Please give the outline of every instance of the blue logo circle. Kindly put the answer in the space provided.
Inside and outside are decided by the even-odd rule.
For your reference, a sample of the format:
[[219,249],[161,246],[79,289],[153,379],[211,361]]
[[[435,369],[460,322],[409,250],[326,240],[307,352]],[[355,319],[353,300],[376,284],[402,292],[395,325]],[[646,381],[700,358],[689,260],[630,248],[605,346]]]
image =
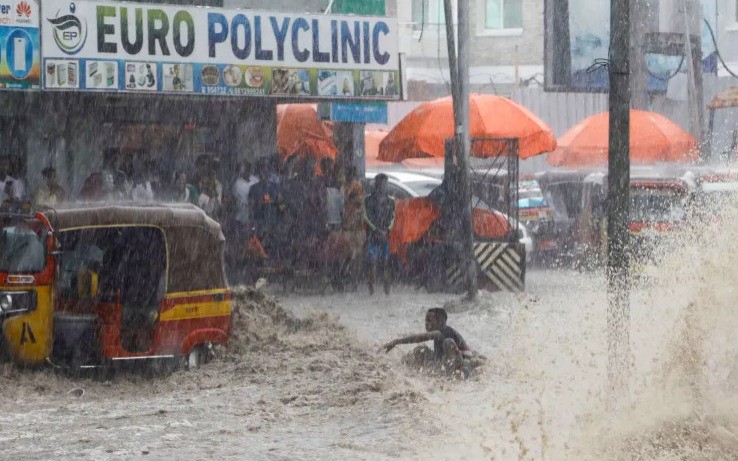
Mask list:
[[7,40],[5,54],[7,65],[12,76],[16,79],[20,80],[24,79],[29,75],[34,64],[33,45],[30,35],[25,31],[21,29],[15,29],[8,35]]

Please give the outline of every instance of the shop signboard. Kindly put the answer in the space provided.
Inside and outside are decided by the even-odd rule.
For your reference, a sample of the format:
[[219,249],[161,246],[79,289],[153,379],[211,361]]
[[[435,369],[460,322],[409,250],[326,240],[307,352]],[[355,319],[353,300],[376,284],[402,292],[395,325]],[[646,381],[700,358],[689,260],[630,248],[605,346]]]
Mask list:
[[41,26],[44,90],[121,91],[148,93],[194,93],[214,95],[243,95],[310,98],[399,100],[399,68],[396,20],[376,17],[296,14],[138,3],[41,0],[42,10]]
[[36,0],[0,0],[0,90],[10,89],[17,90],[31,90],[40,88],[39,15],[39,6]]
[[340,102],[322,103],[318,104],[318,117],[322,120],[328,120],[336,122],[361,123],[365,123],[386,124],[388,120],[387,102]]
[[385,16],[385,0],[334,0],[332,8],[332,13],[346,13],[368,15],[372,15]]

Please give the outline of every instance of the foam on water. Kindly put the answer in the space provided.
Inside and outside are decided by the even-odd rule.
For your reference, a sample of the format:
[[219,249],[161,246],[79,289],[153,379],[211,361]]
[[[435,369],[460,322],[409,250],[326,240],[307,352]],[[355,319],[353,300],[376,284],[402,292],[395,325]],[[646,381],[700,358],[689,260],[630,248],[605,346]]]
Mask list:
[[[636,271],[632,281],[630,339],[632,351],[629,394],[615,401],[608,393],[607,360],[607,302],[603,273],[568,274],[545,282],[550,288],[532,287],[536,295],[483,297],[475,315],[488,310],[506,310],[512,319],[499,349],[488,353],[492,361],[486,373],[461,387],[429,393],[429,403],[435,406],[447,437],[428,447],[424,454],[457,459],[632,459],[655,460],[680,459],[736,459],[738,455],[738,307],[735,300],[738,275],[738,211],[728,207],[721,222],[700,223],[667,239],[657,251],[657,264]],[[480,337],[485,330],[471,322],[464,326]]]

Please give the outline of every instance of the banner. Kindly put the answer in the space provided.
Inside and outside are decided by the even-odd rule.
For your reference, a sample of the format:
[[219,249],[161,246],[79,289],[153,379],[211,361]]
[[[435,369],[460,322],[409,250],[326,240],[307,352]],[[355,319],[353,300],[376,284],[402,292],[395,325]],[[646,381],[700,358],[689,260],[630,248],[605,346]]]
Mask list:
[[14,89],[23,90],[40,88],[39,15],[39,6],[36,0],[0,0],[0,89]]
[[275,96],[381,99],[399,99],[399,82],[396,20],[372,17],[276,13],[167,5],[150,5],[137,3],[42,0],[41,31],[43,46],[44,89],[51,89]]

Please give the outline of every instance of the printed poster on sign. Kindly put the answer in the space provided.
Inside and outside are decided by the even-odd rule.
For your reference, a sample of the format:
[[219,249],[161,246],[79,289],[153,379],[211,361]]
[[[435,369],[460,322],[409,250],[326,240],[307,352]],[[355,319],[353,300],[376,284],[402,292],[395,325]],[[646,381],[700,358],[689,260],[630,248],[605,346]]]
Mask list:
[[[184,92],[205,94],[373,99],[399,99],[399,91],[391,90],[399,79],[399,66],[396,19],[375,17],[278,13],[158,4],[152,5],[142,3],[41,0],[43,15],[41,19],[42,62],[75,59],[80,67],[79,90],[98,90],[144,92]],[[377,74],[376,91],[361,89],[361,72],[372,72]],[[111,86],[109,73],[100,73],[102,62],[118,62]],[[45,89],[66,89],[50,80]]]
[[36,0],[0,0],[0,89],[27,90],[40,89],[40,54],[39,31],[39,5]]
[[154,92],[158,90],[157,67],[157,63],[153,62],[125,62],[125,89],[131,91],[141,91]]
[[45,73],[44,80],[46,88],[59,89],[80,89],[80,84],[79,74],[80,64],[79,60],[45,60]]
[[118,63],[115,61],[95,61],[91,60],[86,62],[86,83],[85,88],[89,89],[104,90],[117,90],[118,86]]
[[163,90],[166,92],[193,92],[194,88],[194,77],[192,64],[166,63],[162,65],[163,73]]

